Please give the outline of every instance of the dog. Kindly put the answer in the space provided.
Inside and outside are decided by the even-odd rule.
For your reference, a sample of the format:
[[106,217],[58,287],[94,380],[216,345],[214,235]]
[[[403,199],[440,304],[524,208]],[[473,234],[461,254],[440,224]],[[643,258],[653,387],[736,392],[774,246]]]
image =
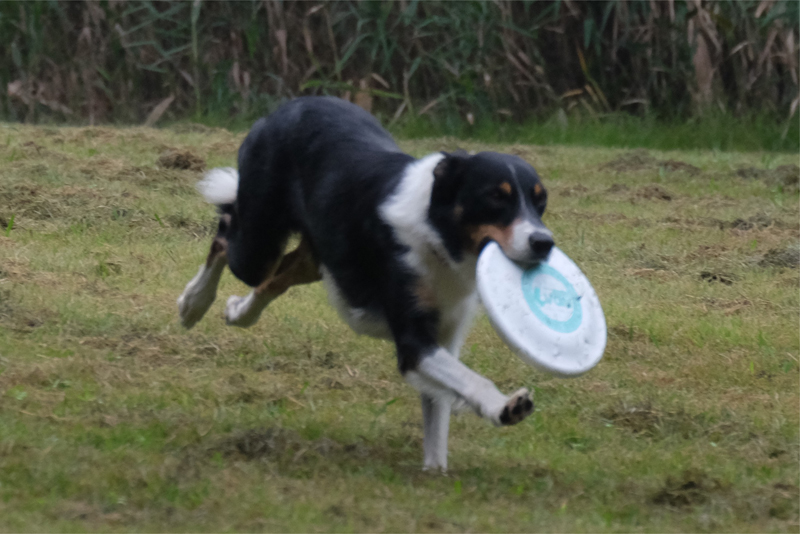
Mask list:
[[[467,406],[496,425],[514,425],[528,416],[535,407],[525,387],[509,395],[459,361],[459,351],[477,308],[476,263],[481,250],[490,240],[498,243],[507,257],[525,265],[545,260],[554,244],[553,235],[541,221],[548,195],[534,167],[515,156],[496,153],[433,153],[418,160],[403,152],[373,116],[352,103],[332,97],[301,97],[284,104],[269,116],[256,122],[238,152],[238,169],[220,168],[209,171],[198,185],[199,192],[220,211],[218,229],[206,261],[178,299],[181,322],[188,329],[200,320],[215,299],[217,285],[225,267],[254,290],[244,297],[230,296],[224,313],[227,324],[246,328],[255,323],[266,306],[290,287],[322,280],[332,304],[354,332],[394,341],[400,374],[421,394],[424,435],[424,469],[446,470],[449,421],[454,405]],[[291,235],[301,235],[297,248],[285,255],[286,243]]]

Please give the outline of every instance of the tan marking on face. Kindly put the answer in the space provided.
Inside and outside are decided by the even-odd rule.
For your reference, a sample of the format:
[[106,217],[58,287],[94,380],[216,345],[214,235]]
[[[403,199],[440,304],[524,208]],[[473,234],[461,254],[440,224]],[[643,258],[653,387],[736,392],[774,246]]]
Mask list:
[[456,205],[453,211],[454,217],[456,220],[460,219],[463,214],[464,208],[459,204],[460,205]]
[[469,231],[469,235],[472,242],[472,251],[477,254],[479,252],[478,248],[481,244],[487,238],[497,242],[503,250],[507,250],[510,246],[513,232],[513,227],[518,221],[516,220],[507,226],[503,226],[487,224],[481,225],[474,227]]
[[434,310],[437,306],[435,294],[432,288],[424,282],[420,280],[413,286],[413,292],[419,307],[424,310]]
[[500,184],[499,189],[502,190],[505,194],[510,195],[512,191],[512,187],[509,182],[504,182]]
[[534,193],[537,195],[541,194],[543,190],[542,186],[541,185],[537,183],[534,187]]

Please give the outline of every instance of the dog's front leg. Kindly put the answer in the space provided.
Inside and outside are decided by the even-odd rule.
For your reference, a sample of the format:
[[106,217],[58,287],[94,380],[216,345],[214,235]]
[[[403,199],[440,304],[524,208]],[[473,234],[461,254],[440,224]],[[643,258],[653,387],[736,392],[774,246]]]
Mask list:
[[421,398],[424,434],[424,470],[440,470],[445,471],[447,467],[448,439],[451,407],[456,397],[447,390],[439,389],[438,391],[422,392]]
[[522,388],[510,396],[503,395],[492,382],[469,368],[451,355],[444,348],[438,347],[420,356],[415,368],[407,371],[406,378],[413,385],[425,393],[432,386],[446,389],[462,398],[481,416],[488,419],[497,425],[512,425],[521,421],[533,411],[533,403],[527,389]]

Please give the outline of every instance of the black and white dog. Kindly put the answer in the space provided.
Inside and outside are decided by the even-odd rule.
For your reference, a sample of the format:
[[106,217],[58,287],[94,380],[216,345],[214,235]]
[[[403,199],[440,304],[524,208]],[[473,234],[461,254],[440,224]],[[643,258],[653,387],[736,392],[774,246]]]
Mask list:
[[[230,296],[224,315],[228,324],[244,327],[254,324],[265,307],[291,286],[322,280],[337,311],[355,332],[392,340],[396,345],[400,373],[421,393],[424,428],[424,467],[446,469],[449,420],[454,403],[465,404],[498,426],[519,423],[534,410],[528,390],[523,388],[507,397],[492,382],[459,362],[459,351],[477,306],[475,276],[477,256],[488,241],[495,240],[510,259],[531,264],[546,258],[554,242],[550,231],[540,222],[548,197],[535,170],[519,157],[494,153],[435,153],[418,160],[402,152],[391,137],[371,115],[349,102],[329,97],[303,97],[290,102],[256,123],[238,151],[238,170],[222,168],[209,171],[197,189],[222,212],[208,258],[177,300],[182,324],[189,329],[203,316],[214,300],[221,273],[227,264],[235,276],[255,289],[246,297]],[[295,250],[285,255],[287,239],[296,232],[302,239]]]

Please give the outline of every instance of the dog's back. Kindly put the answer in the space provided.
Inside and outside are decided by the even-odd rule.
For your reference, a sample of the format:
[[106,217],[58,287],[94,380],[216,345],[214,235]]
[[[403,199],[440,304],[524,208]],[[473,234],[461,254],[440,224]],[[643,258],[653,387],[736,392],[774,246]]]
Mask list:
[[288,102],[267,118],[258,121],[241,146],[238,159],[239,179],[235,213],[227,230],[228,259],[232,272],[248,285],[256,286],[264,280],[272,260],[285,245],[286,237],[294,231],[306,235],[314,252],[325,257],[342,252],[341,246],[318,249],[319,243],[331,241],[314,239],[314,234],[349,234],[350,230],[341,226],[349,220],[369,218],[369,214],[358,212],[359,206],[375,206],[376,196],[385,195],[394,184],[375,178],[395,175],[386,171],[386,165],[396,165],[399,171],[411,158],[403,153],[375,118],[354,104],[331,97],[305,97]]

